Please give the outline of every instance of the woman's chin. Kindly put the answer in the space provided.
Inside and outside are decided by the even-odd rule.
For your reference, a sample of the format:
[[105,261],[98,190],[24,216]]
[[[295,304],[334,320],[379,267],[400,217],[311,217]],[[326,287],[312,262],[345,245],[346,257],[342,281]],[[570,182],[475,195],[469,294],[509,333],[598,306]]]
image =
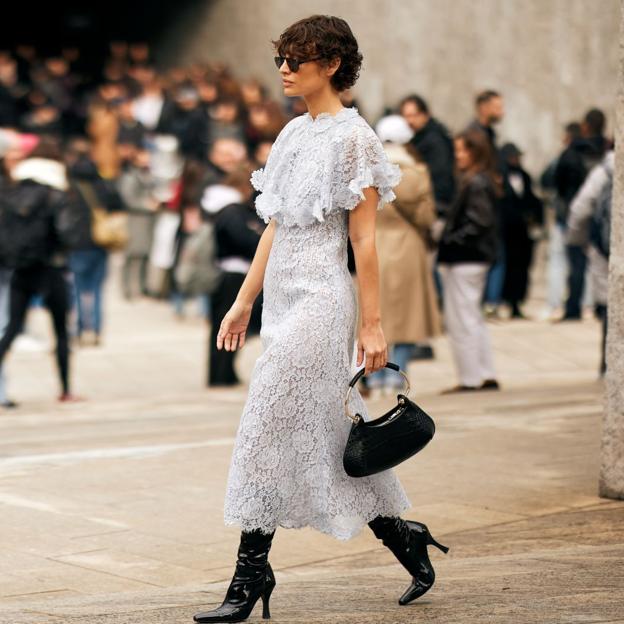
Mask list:
[[294,89],[292,85],[283,85],[283,88],[284,94],[291,96],[295,96],[299,95],[299,94],[296,89]]

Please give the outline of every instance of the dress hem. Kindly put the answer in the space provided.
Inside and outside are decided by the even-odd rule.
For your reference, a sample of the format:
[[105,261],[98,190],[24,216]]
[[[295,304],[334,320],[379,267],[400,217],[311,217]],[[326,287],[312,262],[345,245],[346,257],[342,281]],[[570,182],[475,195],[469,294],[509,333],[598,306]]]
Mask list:
[[386,510],[377,510],[372,514],[364,516],[362,522],[350,532],[337,532],[326,526],[321,526],[313,521],[302,523],[293,523],[286,520],[280,520],[273,528],[269,528],[264,525],[259,525],[256,523],[247,523],[239,519],[230,518],[224,521],[224,526],[237,526],[243,531],[259,530],[263,533],[267,534],[275,530],[279,527],[287,529],[298,529],[309,527],[342,541],[347,541],[354,538],[359,535],[368,522],[379,515],[390,516],[396,516],[413,507],[408,498],[402,502],[390,512]]

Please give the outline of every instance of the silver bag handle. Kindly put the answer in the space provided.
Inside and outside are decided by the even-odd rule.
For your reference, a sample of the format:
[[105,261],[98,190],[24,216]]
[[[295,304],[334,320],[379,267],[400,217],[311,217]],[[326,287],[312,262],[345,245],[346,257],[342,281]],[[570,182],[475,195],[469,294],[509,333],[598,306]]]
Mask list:
[[[344,404],[345,413],[347,417],[357,424],[362,418],[358,413],[354,415],[350,413],[348,406],[350,395],[353,388],[358,381],[365,373],[365,368],[361,368],[354,376],[349,383],[349,387],[347,393]],[[411,388],[409,380],[405,372],[396,364],[392,362],[387,362],[384,366],[398,372],[402,375],[406,383],[405,396],[408,396]]]

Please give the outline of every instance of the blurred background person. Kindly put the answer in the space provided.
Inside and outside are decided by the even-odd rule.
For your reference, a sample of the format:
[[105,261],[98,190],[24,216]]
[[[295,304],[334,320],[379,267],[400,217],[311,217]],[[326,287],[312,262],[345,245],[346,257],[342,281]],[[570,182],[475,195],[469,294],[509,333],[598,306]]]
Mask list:
[[[0,138],[0,198],[10,186],[10,172],[22,155],[17,147],[18,137],[17,133],[1,133]],[[0,339],[4,335],[9,322],[10,314],[10,296],[12,271],[10,259],[5,257],[0,247]],[[0,407],[8,409],[17,407],[17,403],[8,398],[6,379],[1,363],[0,365]],[[2,233],[0,233],[0,240],[2,240]],[[2,113],[0,108],[0,120]],[[4,114],[8,114],[5,109]]]
[[[410,142],[420,156],[419,157],[427,166],[432,183],[436,210],[436,219],[431,228],[429,239],[429,255],[433,269],[433,274],[439,302],[443,300],[441,280],[437,269],[435,255],[435,244],[439,241],[449,209],[455,194],[454,153],[453,140],[446,126],[432,116],[427,102],[418,94],[411,94],[402,99],[398,108],[414,133]],[[411,359],[430,359],[434,357],[433,349],[429,344],[423,343],[415,346]]]
[[197,160],[190,159],[185,162],[174,199],[169,204],[170,208],[178,213],[180,217],[178,226],[175,234],[173,263],[169,271],[171,291],[170,296],[176,317],[180,320],[184,318],[185,312],[185,302],[187,297],[176,284],[175,275],[177,267],[185,245],[189,237],[198,230],[202,221],[200,202],[205,185],[205,180],[207,176],[205,165]]
[[608,293],[608,279],[614,170],[615,166],[615,151],[609,150],[600,163],[591,170],[571,204],[567,223],[566,244],[582,246],[586,251],[589,262],[589,274],[592,286],[596,316],[602,321],[602,336],[600,374],[605,375],[607,365],[605,354],[608,319],[607,297]]
[[69,309],[69,298],[67,276],[67,232],[62,230],[63,216],[68,204],[68,183],[59,142],[53,137],[43,135],[40,141],[28,157],[14,166],[10,172],[11,180],[2,189],[3,195],[1,252],[5,266],[13,269],[11,280],[9,320],[4,334],[0,340],[0,369],[14,340],[22,329],[31,299],[36,295],[40,295],[51,316],[56,340],[56,361],[61,387],[60,402],[77,400],[70,390],[70,354],[67,325]]
[[446,126],[432,116],[427,102],[420,96],[416,94],[411,94],[402,99],[399,105],[400,114],[404,117],[413,132],[410,142],[418,152],[423,163],[427,166],[431,180],[435,201],[437,217],[443,219],[447,213],[454,196],[455,189],[454,168],[454,153],[453,140]]
[[[468,129],[476,129],[484,132],[493,150],[497,153],[497,133],[494,126],[502,121],[504,116],[504,101],[502,95],[498,92],[494,90],[486,90],[479,93],[475,99],[475,109],[476,115],[474,120],[468,124]],[[498,158],[495,163],[498,164]]]
[[[497,134],[494,126],[502,121],[504,114],[504,101],[502,95],[494,90],[486,90],[479,93],[475,99],[476,118],[468,125],[468,128],[478,130],[484,133],[487,138],[494,159],[496,174],[500,177],[504,195],[509,194],[505,177],[505,166],[498,152]],[[506,251],[503,238],[504,216],[500,201],[497,201],[497,221],[499,229],[499,239],[502,241],[498,248],[499,255],[490,269],[488,274],[484,296],[484,305],[487,316],[498,317],[498,310],[501,303],[505,276]]]
[[[591,168],[601,160],[610,144],[604,135],[606,119],[602,111],[594,108],[585,114],[581,127],[581,136],[572,140],[559,158],[554,174],[555,185],[564,211],[564,221],[567,222],[570,206]],[[585,289],[585,276],[587,265],[587,259],[582,245],[566,244],[566,253],[568,261],[568,290],[564,313],[562,320],[580,320],[582,316],[582,306]],[[587,297],[585,302],[591,301]]]
[[89,107],[87,133],[92,143],[91,156],[93,161],[103,178],[114,178],[120,173],[120,155],[117,146],[117,140],[119,132],[119,119],[116,107],[125,94],[123,87],[116,83],[107,83],[100,86]]
[[[10,288],[11,272],[9,268],[2,266],[2,262],[0,259],[0,338],[4,335],[9,321],[9,314]],[[15,402],[9,399],[7,393],[5,376],[2,368],[0,365],[0,407],[7,408],[13,408],[17,406]]]
[[93,151],[93,146],[85,139],[75,139],[67,149],[69,180],[81,208],[87,215],[86,221],[91,225],[83,231],[80,241],[70,254],[70,265],[74,280],[74,289],[77,318],[76,336],[80,344],[100,345],[103,320],[103,288],[107,272],[109,248],[95,242],[93,233],[94,221],[94,211],[102,210],[107,213],[124,211],[125,207],[115,185],[102,177],[90,155]]
[[500,194],[500,179],[497,174],[493,151],[486,133],[473,128],[460,133],[455,139],[455,158],[459,173],[458,194],[450,212],[439,246],[438,257],[444,287],[444,318],[460,383],[444,393],[498,389],[489,333],[481,311],[481,302],[489,268],[498,256],[499,238],[497,207],[497,198]]
[[[398,165],[402,173],[401,182],[393,189],[397,199],[386,204],[377,217],[376,236],[376,247],[378,251],[381,317],[384,336],[389,346],[388,360],[398,364],[406,373],[410,355],[416,343],[424,342],[441,333],[441,327],[431,267],[427,253],[427,240],[436,216],[435,202],[430,178],[426,165],[416,160],[417,153],[410,142],[412,130],[402,115],[391,115],[381,119],[375,128],[390,162]],[[386,367],[367,376],[371,396],[402,388],[404,378],[397,372]]]
[[156,212],[159,206],[159,201],[155,195],[155,182],[150,170],[150,151],[140,148],[135,150],[131,159],[118,180],[118,189],[124,204],[128,210],[128,244],[124,250],[124,262],[122,270],[122,287],[125,299],[129,300],[138,294],[148,295],[147,275],[149,256],[152,245]]
[[[211,310],[211,329],[209,337],[207,386],[211,387],[236,385],[240,383],[234,364],[237,351],[217,350],[216,337],[222,320],[234,302],[244,279],[250,267],[265,224],[256,213],[251,201],[254,190],[249,180],[253,169],[248,163],[239,166],[225,177],[222,183],[207,187],[201,201],[201,205],[207,217],[213,223],[216,242],[216,253],[217,263],[222,271],[222,281],[210,298]],[[262,296],[260,295],[253,306],[248,331],[249,335],[260,332]]]
[[[546,194],[549,217],[548,230],[548,255],[547,278],[548,289],[547,296],[547,307],[544,314],[545,318],[552,320],[560,318],[563,314],[562,306],[566,292],[566,283],[568,270],[564,236],[568,210],[567,205],[563,198],[557,191],[555,180],[555,174],[560,158],[559,153],[548,165],[541,175],[540,181],[542,189]],[[581,124],[573,120],[565,125],[562,142],[564,152],[572,143],[581,136]]]
[[526,298],[528,293],[535,238],[540,235],[543,222],[543,204],[533,191],[531,177],[522,166],[521,159],[522,153],[514,143],[507,143],[500,149],[500,157],[505,167],[509,191],[503,199],[503,244],[506,251],[505,274],[502,296],[511,309],[511,319],[525,318],[519,306]]

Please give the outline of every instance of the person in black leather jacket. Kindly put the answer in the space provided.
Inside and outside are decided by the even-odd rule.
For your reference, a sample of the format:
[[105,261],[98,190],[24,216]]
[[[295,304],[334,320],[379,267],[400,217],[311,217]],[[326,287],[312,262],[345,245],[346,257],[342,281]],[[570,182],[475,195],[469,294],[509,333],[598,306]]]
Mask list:
[[481,302],[489,268],[497,258],[499,242],[496,201],[500,193],[500,177],[497,173],[494,155],[485,134],[475,129],[467,129],[455,138],[455,154],[459,175],[459,192],[449,212],[449,217],[442,235],[438,252],[438,259],[444,286],[444,315],[459,378],[459,385],[445,392],[455,392],[498,389],[488,331],[481,310]]

